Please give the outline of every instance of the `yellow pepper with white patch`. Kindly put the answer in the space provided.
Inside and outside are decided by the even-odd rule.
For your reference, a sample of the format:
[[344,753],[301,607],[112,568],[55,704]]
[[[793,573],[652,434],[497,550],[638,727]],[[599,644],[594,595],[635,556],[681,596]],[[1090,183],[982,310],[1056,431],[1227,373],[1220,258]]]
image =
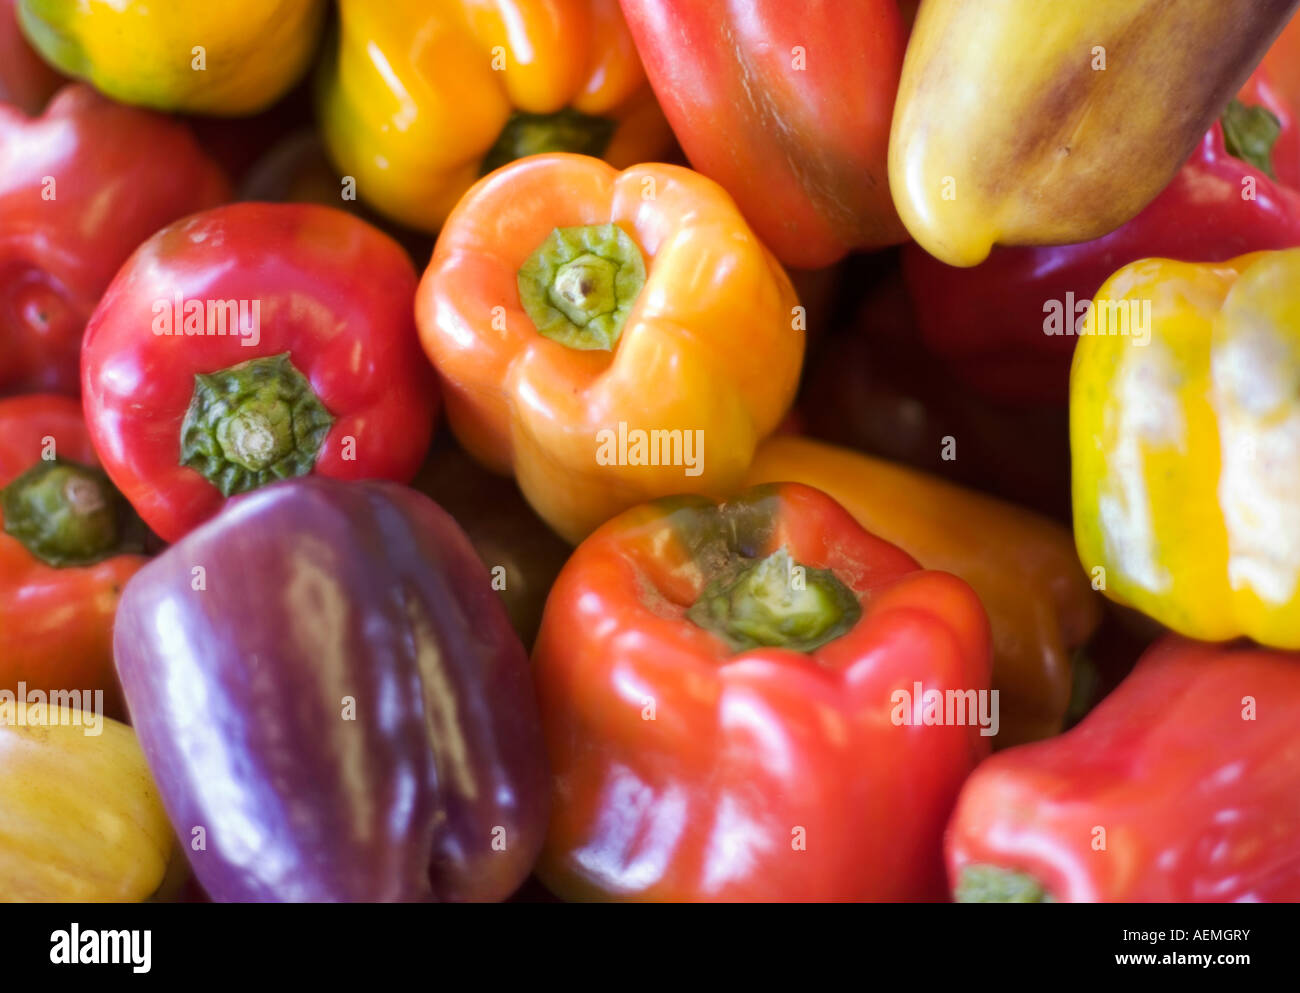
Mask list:
[[29,703],[11,698],[0,705],[0,902],[139,902],[159,891],[175,849],[173,834],[133,729],[116,721],[52,704]]
[[1300,292],[1300,249],[1247,255],[1224,263],[1199,265],[1158,259],[1143,260],[1121,269],[1097,292],[1091,333],[1079,339],[1071,372],[1070,409],[1075,537],[1081,560],[1107,595],[1190,637],[1214,641],[1246,636],[1273,648],[1300,649]]

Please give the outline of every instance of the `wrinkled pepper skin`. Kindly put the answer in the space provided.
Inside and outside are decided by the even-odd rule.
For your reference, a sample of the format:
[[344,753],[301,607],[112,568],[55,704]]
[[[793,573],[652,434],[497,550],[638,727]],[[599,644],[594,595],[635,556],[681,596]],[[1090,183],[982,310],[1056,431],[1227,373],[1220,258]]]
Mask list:
[[[547,819],[547,773],[529,661],[471,544],[452,519],[424,495],[389,482],[349,482],[312,477],[284,482],[248,495],[154,560],[126,589],[115,635],[117,665],[140,741],[197,878],[214,901],[349,901],[500,900],[510,895],[529,874]],[[192,844],[194,828],[205,828],[206,850]],[[202,566],[205,589],[195,590],[194,569]]]
[[29,118],[16,108],[0,105],[0,351],[0,392],[78,392],[79,353],[86,322],[118,268],[144,239],[177,218],[227,201],[232,196],[227,181],[184,126],[161,115],[113,103],[81,83],[64,87],[39,117]]
[[1132,674],[1072,731],[1056,738],[995,755],[976,770],[963,788],[946,840],[948,866],[957,899],[964,902],[1150,902],[1183,903],[1300,901],[1300,724],[1300,656],[1246,645],[1209,645],[1168,635],[1145,655]]
[[[427,450],[437,407],[436,382],[419,346],[411,310],[416,284],[413,266],[399,245],[370,225],[342,211],[315,205],[246,203],[232,205],[186,218],[158,232],[141,246],[111,284],[87,327],[82,364],[84,405],[93,440],[109,475],[155,532],[170,543],[218,511],[227,497],[284,477],[312,472],[337,478],[412,479]],[[238,318],[211,306],[222,301],[240,303]],[[180,319],[175,316],[177,295],[185,303]]]
[[1300,249],[1249,255],[1227,262],[1202,266],[1151,258],[1121,269],[1099,290],[1097,307],[1127,313],[1150,307],[1150,342],[1117,333],[1080,337],[1071,376],[1071,439],[1075,536],[1081,561],[1089,572],[1104,567],[1106,595],[1189,637],[1218,642],[1244,635],[1273,648],[1300,649],[1300,403],[1293,385],[1300,372],[1300,304],[1293,290],[1300,281]]
[[[598,155],[620,168],[661,158],[672,150],[672,133],[654,98],[616,0],[385,0],[340,0],[340,26],[316,78],[318,121],[332,160],[343,174],[355,177],[359,197],[396,222],[432,233],[440,228],[462,195],[485,173],[525,154],[563,151]],[[526,136],[507,129],[526,122],[537,130]]]
[[[988,623],[974,593],[953,575],[923,571],[901,550],[865,532],[829,497],[808,487],[790,484],[751,490],[721,505],[702,497],[673,498],[634,508],[603,526],[577,549],[552,591],[533,658],[554,779],[551,823],[537,875],[563,898],[662,901],[742,901],[921,900],[942,898],[941,834],[959,784],[989,749],[976,724],[925,725],[893,720],[894,693],[924,688],[983,691],[989,680]],[[798,602],[791,577],[796,563],[803,568],[805,596],[829,574],[853,608],[818,619],[827,640],[809,647],[792,644],[781,631],[804,630],[799,612],[745,649],[695,619],[695,611],[741,568],[771,561],[778,548],[788,553],[766,604],[779,619],[781,597]],[[753,597],[730,595],[736,618],[765,616]]]
[[898,212],[917,244],[940,260],[956,267],[982,263],[994,244],[1025,245],[1072,244],[1102,237],[1134,217],[1163,189],[1264,54],[1297,6],[1296,0],[1099,0],[1074,6],[1028,0],[930,0],[921,6],[906,54],[891,136],[889,178]]
[[894,102],[906,43],[906,29],[896,0],[803,0],[794,12],[787,0],[758,0],[740,5],[729,0],[623,0],[623,9],[659,101],[693,167],[727,188],[761,239],[785,265],[820,269],[855,249],[873,249],[902,242],[907,236],[889,195],[887,153]]
[[250,0],[216,3],[205,0],[168,0],[164,3],[124,3],[119,0],[18,0],[18,18],[24,33],[45,59],[64,73],[85,80],[116,101],[167,111],[233,116],[253,115],[278,99],[304,74],[318,45],[327,7],[323,0]]
[[[1065,317],[1054,330],[1074,329],[1079,314],[1064,312],[1069,293],[1077,303],[1091,299],[1105,280],[1121,266],[1152,256],[1199,262],[1221,261],[1254,251],[1300,246],[1300,133],[1293,110],[1260,70],[1236,97],[1243,106],[1264,108],[1278,120],[1279,133],[1270,158],[1276,180],[1226,149],[1223,122],[1217,121],[1169,185],[1132,220],[1100,239],[1071,246],[995,248],[985,262],[972,268],[950,267],[911,244],[904,249],[904,272],[919,327],[928,349],[967,383],[994,399],[1015,404],[1067,404],[1070,364],[1077,339],[1074,334],[1046,333],[1048,302],[1059,302]],[[1242,197],[1248,181],[1253,187],[1253,198]]]
[[[574,544],[617,513],[644,500],[685,492],[725,492],[739,484],[758,441],[775,430],[795,396],[806,332],[796,329],[794,289],[781,267],[745,223],[731,199],[711,180],[678,166],[646,164],[620,172],[594,157],[554,154],[523,159],[482,180],[466,195],[441,234],[415,303],[423,346],[441,375],[451,428],[469,454],[498,473],[513,472],[528,503],[562,536]],[[556,331],[520,293],[534,259],[549,252],[555,229],[598,233],[610,243],[596,246],[594,266],[616,266],[620,278],[643,265],[640,287],[620,296],[586,275],[565,289],[583,300],[581,331],[561,320]],[[653,465],[648,444],[651,432],[678,431],[677,448]],[[553,302],[570,270],[592,252],[556,268],[546,291]],[[648,443],[640,453],[621,440],[623,427]]]
[[65,80],[36,54],[20,31],[16,13],[16,0],[0,0],[0,103],[10,104],[29,114],[39,114],[48,100]]
[[19,702],[6,703],[0,713],[0,809],[4,815],[4,830],[0,837],[0,902],[141,902],[155,893],[163,882],[176,841],[132,728],[105,717],[92,734],[82,715],[61,707]]
[[975,590],[989,615],[993,641],[993,688],[1000,692],[1001,728],[992,745],[998,749],[1058,733],[1070,701],[1072,651],[1084,644],[1100,621],[1101,603],[1078,564],[1066,529],[1029,511],[914,470],[859,453],[796,436],[776,436],[760,446],[746,480],[749,485],[788,480],[819,488],[833,497],[869,531],[905,550],[926,568],[944,570],[962,578]]
[[[21,681],[30,690],[104,692],[106,709],[115,710],[118,702],[112,655],[112,626],[122,588],[146,561],[143,556],[122,550],[123,541],[95,550],[95,560],[81,565],[54,565],[33,553],[5,524],[2,496],[11,483],[40,463],[47,454],[91,468],[98,464],[77,400],[57,395],[29,395],[0,400],[0,689],[17,693]],[[101,481],[100,499],[109,497],[106,479]]]

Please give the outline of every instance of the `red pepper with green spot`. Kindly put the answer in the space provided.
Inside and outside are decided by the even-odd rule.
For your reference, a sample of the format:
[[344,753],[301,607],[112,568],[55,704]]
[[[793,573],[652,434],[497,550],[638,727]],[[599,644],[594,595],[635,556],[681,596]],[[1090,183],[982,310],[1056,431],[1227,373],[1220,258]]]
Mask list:
[[99,468],[77,400],[63,396],[35,394],[0,400],[0,690],[18,691],[20,681],[30,691],[103,691],[116,700],[111,643],[113,621],[122,587],[147,561],[140,553],[145,532],[125,501]]
[[220,208],[174,223],[145,242],[117,276],[88,325],[83,353],[83,397],[94,442],[108,473],[147,523],[163,538],[173,542],[218,511],[227,498],[280,479],[313,473],[341,479],[379,478],[407,482],[414,476],[427,450],[437,409],[436,382],[418,344],[412,307],[417,277],[398,243],[364,222],[339,210],[314,205],[246,203]]
[[868,533],[830,496],[800,484],[757,487],[721,504],[691,495],[638,506],[609,522],[580,545],[552,588],[533,658],[554,781],[550,829],[537,872],[550,889],[564,898],[668,901],[923,900],[943,897],[942,831],[962,781],[990,749],[979,722],[927,724],[915,691],[988,691],[990,676],[989,624],[974,591],[953,575],[923,570],[904,551]]

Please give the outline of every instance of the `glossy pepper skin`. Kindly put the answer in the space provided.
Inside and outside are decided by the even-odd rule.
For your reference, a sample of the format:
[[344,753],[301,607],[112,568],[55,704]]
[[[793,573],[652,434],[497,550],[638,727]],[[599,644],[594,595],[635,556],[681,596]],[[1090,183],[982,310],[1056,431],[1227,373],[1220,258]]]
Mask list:
[[16,108],[0,105],[0,316],[0,393],[50,391],[77,394],[80,345],[86,322],[118,268],[144,239],[175,219],[231,199],[230,187],[218,167],[203,153],[186,127],[157,114],[113,103],[81,83],[64,87],[40,116],[30,118]]
[[957,900],[965,902],[1296,902],[1300,897],[1300,747],[1294,731],[1300,722],[1300,656],[1246,645],[1209,645],[1168,635],[1145,655],[1132,674],[1074,729],[1055,739],[1000,753],[981,765],[964,785],[946,840],[947,861]]
[[1068,6],[1031,0],[1006,0],[992,7],[982,0],[931,0],[921,6],[904,61],[890,144],[890,185],[899,214],[919,246],[949,265],[972,266],[984,261],[994,244],[1029,245],[1070,244],[1102,237],[1137,215],[1166,185],[1266,51],[1298,4],[1294,0],[1107,0]]
[[659,101],[693,167],[728,189],[757,233],[784,264],[804,268],[826,267],[853,249],[872,249],[904,241],[907,235],[893,207],[888,188],[887,147],[907,30],[896,0],[805,0],[794,17],[788,0],[759,0],[741,5],[727,0],[623,0],[623,8]]
[[[420,286],[415,308],[424,348],[441,375],[450,423],[465,450],[496,472],[513,472],[530,504],[560,535],[575,543],[617,513],[643,500],[684,492],[721,492],[738,485],[758,441],[776,428],[793,399],[803,354],[804,332],[796,329],[794,291],[784,271],[747,226],[725,191],[706,178],[679,166],[648,164],[619,172],[595,158],[556,154],[523,159],[487,177],[467,194],[444,229]],[[650,432],[679,432],[653,465]],[[579,328],[557,308],[557,301],[583,323]]]
[[16,14],[16,0],[0,0],[0,102],[15,106],[29,114],[37,114],[65,80],[36,54],[20,31]]
[[30,41],[46,60],[68,75],[84,79],[114,100],[161,110],[235,116],[257,113],[283,95],[304,74],[317,47],[327,7],[323,0],[244,0],[215,4],[199,0],[174,0],[151,4],[123,3],[119,0],[18,0],[19,23]]
[[438,230],[460,198],[479,177],[513,159],[532,153],[560,151],[599,155],[620,168],[665,156],[672,148],[672,134],[655,101],[616,0],[387,0],[340,0],[340,28],[323,62],[316,83],[318,118],[329,153],[342,173],[356,177],[358,196],[395,221],[430,232]]
[[533,658],[554,779],[551,823],[537,873],[549,888],[564,898],[666,901],[924,900],[942,897],[941,834],[957,788],[989,748],[977,725],[894,723],[895,691],[988,688],[988,623],[972,590],[954,576],[921,570],[906,553],[864,531],[829,496],[792,484],[753,489],[721,505],[702,497],[678,497],[634,508],[603,526],[577,549],[553,588]]
[[834,497],[865,529],[905,550],[926,568],[944,570],[960,577],[977,592],[990,619],[993,643],[993,688],[1000,692],[1001,727],[992,744],[998,749],[1058,733],[1070,699],[1072,652],[1086,642],[1100,620],[1100,603],[1076,561],[1068,530],[1027,510],[916,471],[859,453],[796,436],[776,436],[760,446],[747,477],[748,485],[790,480],[816,487]]
[[[1051,247],[999,247],[980,265],[965,269],[946,265],[913,244],[904,248],[904,272],[919,328],[929,350],[948,364],[953,373],[993,399],[1019,404],[1066,404],[1079,304],[1091,299],[1106,279],[1121,266],[1151,256],[1202,262],[1222,261],[1252,251],[1300,246],[1300,133],[1293,110],[1260,69],[1237,96],[1238,106],[1215,123],[1169,185],[1133,219],[1104,237],[1080,244]],[[1254,165],[1227,149],[1224,123],[1237,134],[1244,125],[1271,137],[1268,119],[1249,121],[1250,108],[1261,108],[1276,118],[1277,130],[1271,154]],[[1048,335],[1049,309],[1058,304],[1059,318]],[[1071,293],[1077,310],[1066,312]]]
[[[526,877],[540,845],[547,815],[546,765],[527,657],[470,543],[449,515],[415,491],[388,482],[343,482],[315,477],[285,482],[248,495],[157,558],[127,588],[115,633],[117,664],[140,741],[197,878],[214,901],[388,901],[505,899]],[[192,844],[194,827],[205,827],[206,849]],[[195,589],[195,568],[202,566],[204,589]]]
[[0,836],[0,902],[138,902],[147,899],[162,885],[176,842],[132,728],[113,720],[72,711],[63,706],[20,701],[0,704],[0,808],[4,813],[4,832]]
[[1198,265],[1151,258],[1119,270],[1100,290],[1096,303],[1121,330],[1079,338],[1071,379],[1071,438],[1075,535],[1080,559],[1089,571],[1105,568],[1105,594],[1190,637],[1216,642],[1244,635],[1273,648],[1300,649],[1300,405],[1293,384],[1300,371],[1300,306],[1293,291],[1300,277],[1300,249],[1249,255],[1225,263]]
[[245,203],[194,215],[160,231],[141,246],[109,287],[87,328],[82,361],[83,395],[88,424],[106,470],[144,519],[165,540],[174,541],[218,510],[227,497],[278,479],[312,472],[337,478],[412,479],[427,449],[437,404],[435,379],[419,347],[410,306],[416,287],[414,269],[399,245],[373,227],[342,211],[319,206]]
[[[30,395],[0,400],[0,689],[17,693],[21,682],[30,690],[104,692],[108,708],[117,704],[111,642],[113,622],[122,588],[144,563],[124,502],[97,468],[97,459],[77,400],[57,395]],[[40,515],[19,499],[17,481],[55,463],[65,466],[66,475]],[[36,534],[19,532],[17,518],[5,519],[5,506],[11,506],[20,518],[35,526],[38,518],[56,528],[54,514],[64,515],[60,542],[34,542]]]

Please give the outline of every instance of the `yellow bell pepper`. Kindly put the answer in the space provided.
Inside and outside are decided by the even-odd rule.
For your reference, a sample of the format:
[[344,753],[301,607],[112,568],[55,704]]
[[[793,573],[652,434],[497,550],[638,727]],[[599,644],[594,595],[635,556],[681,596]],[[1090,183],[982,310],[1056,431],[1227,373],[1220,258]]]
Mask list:
[[324,60],[317,81],[318,118],[330,156],[344,175],[355,177],[358,197],[398,223],[432,232],[440,227],[459,198],[479,177],[513,159],[540,152],[563,151],[600,156],[620,168],[662,157],[673,147],[671,131],[656,102],[616,0],[341,0],[339,36]]
[[975,589],[989,616],[994,646],[993,688],[999,691],[1001,727],[993,745],[996,749],[1044,738],[1061,731],[1071,692],[1071,653],[1086,642],[1100,621],[1101,604],[1076,561],[1068,530],[1027,510],[906,467],[802,437],[779,435],[759,446],[744,485],[784,481],[805,483],[833,496],[866,530],[904,549],[926,568],[949,571]]
[[43,706],[10,697],[0,705],[0,902],[134,902],[144,900],[161,887],[175,846],[172,831],[133,730],[113,720],[82,715],[56,704]]
[[1105,594],[1190,637],[1214,641],[1246,636],[1273,648],[1300,649],[1300,348],[1300,250],[1250,254],[1225,263],[1198,265],[1158,259],[1140,261],[1120,270],[1098,291],[1089,333],[1077,343],[1071,378],[1071,437],[1075,538],[1083,565],[1105,582]]
[[1166,185],[1262,56],[1296,7],[1295,0],[927,0],[921,5],[906,54],[890,140],[889,182],[897,210],[914,239],[931,254],[950,265],[973,266],[984,260],[995,243],[1017,245],[1070,244],[1103,236],[1137,215]]
[[169,111],[231,116],[249,115],[264,109],[285,93],[306,72],[322,32],[326,7],[324,0],[174,0],[152,3],[124,3],[119,0],[19,0],[17,12],[21,29],[44,58],[66,74],[87,80],[103,93],[119,101]]

